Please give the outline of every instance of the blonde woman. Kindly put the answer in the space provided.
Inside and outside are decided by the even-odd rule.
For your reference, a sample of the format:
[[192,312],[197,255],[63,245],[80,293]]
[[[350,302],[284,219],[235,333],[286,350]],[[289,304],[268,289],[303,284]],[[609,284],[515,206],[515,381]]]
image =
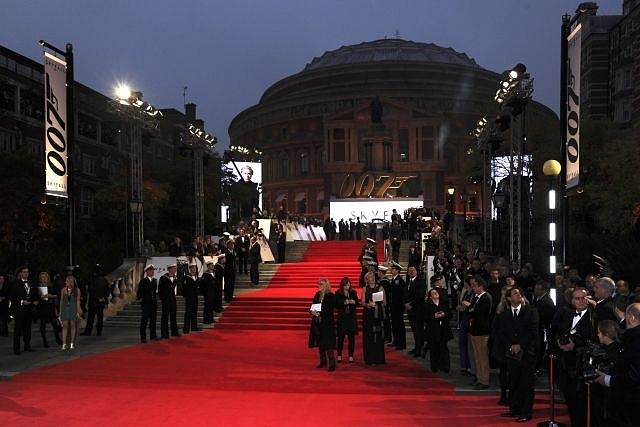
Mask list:
[[57,296],[49,275],[46,271],[39,274],[39,282],[38,284],[40,296],[40,301],[37,307],[37,311],[40,322],[40,329],[43,345],[47,349],[49,346],[46,335],[46,327],[47,323],[51,323],[57,345],[62,343],[60,336],[60,330],[56,312],[56,302]]
[[312,316],[310,328],[309,341],[309,348],[318,347],[320,360],[318,368],[328,367],[328,371],[335,371],[336,367],[336,361],[334,351],[336,347],[336,336],[334,319],[335,301],[335,296],[332,292],[330,283],[328,279],[323,278],[318,281],[318,290],[313,299],[313,304],[321,304],[321,311],[310,310]]
[[76,334],[76,323],[80,316],[81,311],[80,304],[80,293],[76,285],[76,279],[72,276],[67,276],[65,280],[65,286],[61,292],[60,301],[60,319],[63,325],[62,350],[67,350],[68,333],[71,336],[69,349],[74,349],[74,342]]

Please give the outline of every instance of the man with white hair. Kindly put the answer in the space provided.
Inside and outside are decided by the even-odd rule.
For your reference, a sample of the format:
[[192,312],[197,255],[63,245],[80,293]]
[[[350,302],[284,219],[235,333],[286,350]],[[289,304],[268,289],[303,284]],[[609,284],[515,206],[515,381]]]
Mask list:
[[602,277],[597,279],[594,285],[595,304],[591,302],[594,312],[594,317],[595,325],[604,320],[611,320],[617,322],[614,310],[613,298],[612,297],[615,290],[615,283],[610,277]]

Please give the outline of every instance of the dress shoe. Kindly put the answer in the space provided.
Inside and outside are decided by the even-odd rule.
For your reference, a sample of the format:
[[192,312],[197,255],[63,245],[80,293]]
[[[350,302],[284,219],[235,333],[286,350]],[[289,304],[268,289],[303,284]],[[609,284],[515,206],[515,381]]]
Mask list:
[[474,386],[474,390],[484,390],[489,389],[489,385],[487,385],[479,383]]
[[329,372],[332,372],[336,370],[336,368],[335,364],[333,364],[329,366],[328,369]]
[[145,339],[141,339],[141,343],[145,343],[148,341]]
[[469,370],[465,369],[461,369],[463,370],[460,370],[460,374],[463,376],[471,376],[472,374]]
[[48,348],[49,348],[49,347],[48,343],[44,342],[46,343],[43,343],[43,347]]
[[21,355],[22,352],[19,350],[14,350],[14,354],[17,355]]
[[322,368],[326,367],[326,363],[320,363],[320,364],[315,367],[317,368]]
[[506,398],[501,397],[497,404],[501,406],[508,406],[509,404]]
[[516,414],[513,412],[509,411],[501,414],[499,415],[504,418],[509,418],[518,417],[520,416]]
[[193,328],[192,331],[197,332],[199,332],[203,329],[199,328]]
[[182,335],[178,333],[174,334],[170,335],[172,336],[175,337],[179,337]]
[[30,347],[29,348],[25,348],[25,351],[30,352],[35,352],[36,350]]
[[521,423],[526,422],[532,419],[532,416],[530,415],[522,415],[524,416],[520,416],[516,419],[516,423],[517,422]]
[[90,336],[91,334],[87,332],[83,332],[78,335],[80,336]]

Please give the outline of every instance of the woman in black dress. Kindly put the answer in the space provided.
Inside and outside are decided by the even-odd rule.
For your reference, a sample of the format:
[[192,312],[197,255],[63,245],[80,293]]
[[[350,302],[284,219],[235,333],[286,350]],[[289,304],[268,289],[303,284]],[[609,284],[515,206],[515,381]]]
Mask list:
[[431,348],[430,359],[431,371],[435,373],[440,370],[446,373],[450,372],[450,359],[448,343],[453,337],[449,322],[451,315],[450,307],[446,300],[442,300],[437,288],[432,288],[428,293],[428,297],[425,305],[426,335]]
[[334,318],[335,302],[335,296],[331,291],[331,287],[327,278],[319,279],[318,288],[313,300],[313,304],[321,304],[321,310],[317,311],[311,310],[312,317],[311,322],[309,338],[309,348],[318,347],[319,351],[320,362],[318,368],[328,367],[328,371],[335,371],[336,365],[334,350],[336,346],[336,338]]
[[58,322],[57,307],[58,309],[57,297],[58,291],[51,281],[48,272],[41,272],[39,275],[39,284],[40,300],[36,309],[40,322],[40,330],[44,347],[48,348],[49,346],[46,335],[46,325],[51,324],[54,334],[56,343],[59,345],[63,343],[60,336],[60,328]]
[[[386,299],[384,296],[384,290],[381,285],[376,284],[375,274],[370,272],[365,275],[365,280],[366,286],[364,290],[363,305],[363,354],[364,360],[367,365],[378,364],[385,364],[383,325],[385,314]],[[373,293],[383,292],[383,301],[373,302]]]
[[335,302],[338,313],[337,334],[338,338],[337,345],[338,357],[337,361],[342,362],[342,352],[344,344],[345,334],[348,338],[348,347],[349,363],[353,363],[353,357],[355,346],[355,335],[357,335],[357,331],[356,308],[359,304],[359,300],[356,292],[352,287],[349,277],[344,277],[341,281],[340,288],[335,295],[336,302]]

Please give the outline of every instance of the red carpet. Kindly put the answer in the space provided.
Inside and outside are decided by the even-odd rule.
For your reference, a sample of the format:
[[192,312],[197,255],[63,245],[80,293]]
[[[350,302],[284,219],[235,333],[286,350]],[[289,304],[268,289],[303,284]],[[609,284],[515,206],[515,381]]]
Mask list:
[[[30,371],[0,383],[0,418],[5,426],[172,425],[191,426],[303,426],[319,424],[333,426],[478,426],[507,425],[498,415],[504,410],[495,405],[496,397],[457,396],[450,385],[430,374],[415,362],[396,352],[387,352],[387,366],[372,368],[360,364],[340,364],[334,374],[316,368],[317,351],[306,348],[309,318],[307,311],[318,277],[328,277],[334,286],[344,274],[357,281],[358,266],[355,260],[361,245],[355,242],[320,242],[311,244],[302,262],[282,266],[267,289],[237,299],[225,312],[222,320],[214,330],[170,340],[139,345]],[[360,360],[361,341],[357,341],[356,360]],[[538,410],[538,421],[544,415]]]

